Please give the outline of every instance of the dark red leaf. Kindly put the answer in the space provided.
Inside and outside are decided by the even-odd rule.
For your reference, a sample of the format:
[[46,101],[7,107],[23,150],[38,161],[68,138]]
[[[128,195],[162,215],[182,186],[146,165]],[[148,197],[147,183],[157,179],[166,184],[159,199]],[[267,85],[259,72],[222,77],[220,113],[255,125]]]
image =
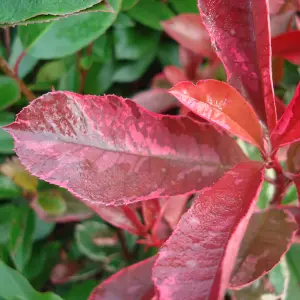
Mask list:
[[273,147],[273,151],[275,151],[281,146],[289,144],[298,140],[300,140],[300,83],[297,88],[294,96],[292,100],[288,106],[285,112],[280,119],[271,134],[271,140]]
[[172,86],[163,73],[158,73],[160,74],[155,75],[152,80],[151,84],[151,88],[154,89],[159,88],[168,89],[172,87]]
[[205,189],[195,201],[192,206],[179,222],[174,232],[161,249],[153,270],[153,278],[161,299],[176,300],[188,299],[193,300],[223,300],[225,293],[241,240],[256,204],[255,200],[258,195],[263,179],[263,172],[262,165],[256,161],[238,165],[228,172],[214,185],[210,188]]
[[293,237],[298,227],[291,215],[283,210],[273,208],[268,210],[254,213],[251,218],[246,232],[240,247],[235,267],[231,275],[230,284],[230,288],[234,289],[238,289],[243,286],[251,284],[252,282],[268,273],[271,269],[277,265],[283,255],[287,252],[293,241]]
[[142,300],[150,300],[154,294],[154,289],[153,284],[151,278],[151,273],[152,269],[156,256],[150,258],[128,267],[120,271],[109,278],[103,282],[97,287],[93,291],[89,299],[90,300],[115,300],[119,299]]
[[165,31],[176,41],[182,46],[197,53],[210,58],[215,56],[215,55],[211,46],[210,39],[202,23],[201,17],[197,14],[181,14],[161,23]]
[[198,0],[199,6],[203,21],[211,37],[213,46],[224,65],[227,73],[229,83],[233,86],[251,103],[258,114],[263,120],[267,120],[270,129],[272,130],[276,123],[276,116],[273,85],[271,75],[271,48],[269,26],[269,18],[266,0],[230,0],[226,1],[220,0]]
[[179,83],[169,90],[170,93],[176,97],[179,101],[190,109],[196,114],[209,121],[217,124],[226,130],[244,140],[257,146],[263,151],[263,136],[261,127],[258,119],[253,109],[239,93],[239,92],[226,83],[215,80],[207,80],[203,81],[199,81],[196,86],[190,82],[185,82]]
[[277,36],[272,39],[272,52],[273,56],[276,56],[284,58],[295,64],[300,65],[300,43],[298,42],[300,39],[300,31],[291,31],[293,32],[288,32],[281,35]]
[[286,106],[276,95],[275,97],[276,111],[278,120],[280,119],[285,112],[286,110]]
[[298,229],[297,229],[295,238],[299,240],[300,238],[300,207],[298,206],[286,205],[282,205],[278,208],[289,212],[294,218],[298,226]]
[[287,160],[286,162],[288,170],[292,173],[299,173],[300,171],[300,142],[296,142],[296,143],[291,144],[288,150],[287,155]]
[[154,200],[144,201],[142,203],[142,209],[143,217],[146,227],[149,229],[153,226],[159,215],[160,211],[160,204],[158,199],[152,199]]
[[132,100],[139,105],[148,110],[152,112],[158,113],[162,113],[167,111],[170,109],[179,105],[178,101],[172,96],[169,94],[167,89],[160,88],[156,88],[146,91],[140,92],[133,97]]
[[184,70],[179,68],[175,66],[168,66],[163,69],[163,72],[168,81],[173,85],[181,81],[185,81],[188,80],[184,72]]
[[15,149],[23,164],[33,174],[51,183],[64,187],[88,203],[92,202],[107,205],[121,205],[143,200],[195,192],[214,182],[236,163],[247,160],[235,141],[224,134],[217,132],[212,126],[197,123],[186,117],[177,117],[160,115],[148,112],[131,101],[112,95],[100,96],[80,95],[68,92],[56,92],[47,94],[34,101],[20,112],[15,122],[4,128],[15,138]]
[[68,261],[70,262],[62,262],[56,265],[53,269],[51,273],[50,279],[53,284],[63,284],[69,281],[72,277],[75,274],[79,271],[80,267],[81,266],[77,263],[79,262],[72,262]]
[[197,73],[199,66],[203,61],[204,60],[203,56],[197,53],[186,48],[181,46],[179,49],[179,55],[181,64],[185,72],[187,80],[195,80],[197,75]]

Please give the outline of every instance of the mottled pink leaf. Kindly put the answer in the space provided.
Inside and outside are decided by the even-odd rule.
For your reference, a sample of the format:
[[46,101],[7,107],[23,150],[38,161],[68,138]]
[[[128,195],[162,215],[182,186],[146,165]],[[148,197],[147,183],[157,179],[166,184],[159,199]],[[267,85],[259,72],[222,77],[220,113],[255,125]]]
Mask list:
[[286,32],[288,29],[294,16],[295,12],[295,10],[290,10],[278,15],[274,15],[270,17],[271,34],[273,38],[274,37],[280,35]]
[[109,205],[121,205],[148,199],[191,193],[211,184],[233,165],[247,159],[233,139],[215,130],[212,126],[197,123],[188,118],[159,115],[147,111],[129,100],[112,95],[100,96],[80,95],[68,92],[56,92],[47,94],[34,101],[19,113],[15,122],[4,128],[15,138],[15,149],[23,164],[33,174],[51,183],[64,187],[85,201]]
[[153,284],[151,278],[151,272],[156,256],[150,258],[128,267],[122,270],[110,277],[93,290],[89,300],[115,300],[119,299],[138,300],[150,300],[154,294],[154,289]]
[[226,83],[215,80],[203,80],[205,81],[200,81],[195,85],[190,82],[183,82],[179,83],[169,90],[172,95],[176,97],[179,101],[190,109],[196,114],[205,119],[220,126],[226,130],[242,139],[259,147],[263,152],[263,136],[261,127],[258,119],[253,109],[240,94],[238,91]]
[[246,232],[240,247],[234,270],[231,275],[230,284],[230,288],[235,288],[239,289],[243,286],[251,284],[252,282],[268,273],[275,265],[277,265],[283,255],[287,252],[293,241],[293,237],[298,227],[291,215],[283,210],[273,208],[268,210],[254,213],[251,218]]
[[170,109],[179,105],[178,101],[172,96],[169,94],[167,89],[160,88],[156,88],[147,91],[139,92],[137,95],[136,93],[132,99],[132,100],[139,105],[148,110],[152,112],[158,113],[162,113],[167,111]]
[[272,130],[276,123],[276,115],[273,86],[271,75],[271,49],[268,10],[266,0],[230,0],[226,1],[220,0],[198,0],[199,6],[203,21],[211,37],[213,46],[224,65],[227,73],[229,83],[235,87],[253,106],[256,111],[263,120],[267,120],[270,129]]
[[279,120],[276,126],[271,134],[271,142],[273,146],[273,151],[275,151],[281,146],[289,144],[298,140],[300,140],[300,83],[295,92],[295,94],[289,105],[287,107],[285,112]]
[[184,72],[184,70],[175,66],[166,66],[163,70],[163,72],[168,81],[173,85],[181,81],[185,81],[188,80]]
[[267,3],[268,1],[269,10],[270,14],[277,14],[285,3],[288,1],[286,0],[268,0]]
[[[122,207],[117,207],[100,205],[96,203],[92,203],[88,205],[105,221],[118,228],[124,229],[125,230],[133,234],[139,234],[139,228],[137,228],[130,218],[126,215]],[[139,218],[138,217],[134,210],[132,211],[136,214],[136,218]]]
[[172,229],[176,229],[175,228],[180,219],[182,215],[185,211],[187,202],[188,202],[189,196],[184,195],[182,196],[174,196],[169,199],[164,200],[167,201],[167,206],[164,213],[164,217]]
[[176,41],[182,46],[197,53],[210,58],[215,56],[215,55],[211,46],[210,39],[202,23],[201,17],[197,14],[181,14],[161,23],[165,31]]
[[255,200],[258,195],[263,179],[263,172],[262,165],[256,161],[238,165],[229,171],[215,184],[210,188],[205,189],[195,201],[192,206],[179,222],[174,232],[161,249],[153,270],[153,278],[161,299],[176,300],[188,299],[193,300],[223,300],[224,296],[240,243],[252,213],[256,206]]
[[278,207],[280,208],[278,209],[282,209],[289,212],[294,218],[298,226],[298,229],[297,229],[295,238],[299,240],[300,238],[300,208],[299,206],[289,205],[282,205]]
[[300,36],[300,31],[293,31],[291,32],[287,32],[281,35],[277,36],[272,39],[272,52],[273,56],[276,56],[281,57],[287,60],[288,60],[294,64],[300,65],[300,42],[299,44]]

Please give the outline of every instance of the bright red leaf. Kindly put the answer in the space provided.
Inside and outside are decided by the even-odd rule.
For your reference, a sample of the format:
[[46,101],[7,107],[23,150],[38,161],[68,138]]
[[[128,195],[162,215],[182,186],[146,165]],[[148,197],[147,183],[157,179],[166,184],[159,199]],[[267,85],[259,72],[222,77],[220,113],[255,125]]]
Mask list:
[[168,94],[168,90],[166,89],[160,88],[157,88],[146,91],[140,92],[133,97],[132,100],[139,105],[148,110],[152,112],[158,113],[162,113],[167,111],[172,108],[178,106],[178,102],[175,98]]
[[254,213],[251,218],[246,232],[240,247],[234,270],[231,275],[230,284],[230,288],[234,288],[238,289],[253,282],[267,273],[277,264],[292,244],[294,234],[298,227],[291,215],[283,210],[272,208],[268,210]]
[[289,144],[298,140],[300,140],[300,85],[298,85],[294,96],[292,100],[288,106],[285,112],[280,119],[271,134],[271,142],[273,146],[273,151],[275,151],[281,146]]
[[217,132],[212,126],[197,123],[186,117],[165,116],[151,113],[138,106],[134,102],[113,95],[99,96],[83,96],[68,92],[53,92],[40,97],[19,113],[16,121],[4,128],[15,138],[15,149],[22,162],[30,172],[42,179],[65,188],[84,200],[107,205],[122,205],[142,200],[188,193],[192,193],[214,182],[236,163],[247,160],[235,141],[224,134]]
[[210,58],[215,56],[211,45],[209,36],[202,23],[201,17],[197,14],[181,14],[161,23],[165,31],[176,41],[182,46],[197,53]]
[[263,172],[262,165],[256,161],[238,165],[228,172],[215,184],[210,188],[205,189],[195,201],[187,213],[183,215],[174,232],[161,249],[153,270],[153,278],[161,299],[176,300],[188,299],[193,300],[223,300],[224,296],[240,243],[252,213],[256,206],[255,200],[259,192],[263,179]]
[[166,66],[163,70],[163,72],[168,81],[173,85],[174,85],[181,81],[185,81],[188,80],[183,69],[179,68],[175,66]]
[[258,119],[252,108],[239,93],[239,92],[226,83],[215,80],[207,80],[203,81],[199,81],[196,86],[190,82],[185,82],[179,83],[169,90],[172,95],[176,97],[179,101],[190,109],[196,114],[209,121],[217,124],[226,130],[242,139],[259,147],[263,152],[263,136],[261,127]]
[[300,36],[300,31],[294,31],[290,32],[287,32],[281,35],[277,36],[272,39],[272,52],[273,56],[276,56],[284,58],[288,60],[294,64],[300,65],[300,42],[299,44]]
[[153,284],[151,278],[151,273],[152,269],[156,256],[150,258],[128,267],[122,270],[110,277],[93,290],[89,300],[115,300],[119,299],[150,300],[154,294],[154,289]]
[[227,73],[229,83],[239,91],[253,106],[256,111],[263,120],[267,120],[270,129],[272,130],[276,123],[276,115],[273,86],[271,75],[271,48],[269,26],[269,18],[266,0],[230,0],[226,1],[220,0],[198,0],[199,6],[203,21],[211,37],[213,46],[224,65]]

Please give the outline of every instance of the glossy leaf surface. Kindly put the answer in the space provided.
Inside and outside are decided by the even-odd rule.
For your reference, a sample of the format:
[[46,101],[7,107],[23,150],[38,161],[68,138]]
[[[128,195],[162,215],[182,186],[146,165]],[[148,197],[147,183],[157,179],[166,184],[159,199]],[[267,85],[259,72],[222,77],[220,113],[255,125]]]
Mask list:
[[93,13],[87,13],[60,19],[60,20],[39,24],[33,24],[26,26],[18,27],[18,33],[24,47],[30,55],[36,58],[45,59],[49,59],[61,57],[74,53],[96,39],[110,27],[116,18],[121,4],[121,0],[111,0],[111,3],[116,13],[97,12]]
[[282,257],[292,244],[293,237],[298,227],[293,218],[287,213],[279,209],[270,209],[265,211],[254,213],[251,218],[240,248],[235,267],[231,275],[230,288],[239,288],[242,286],[249,284],[258,278],[264,275],[278,263]]
[[9,77],[4,76],[0,76],[0,90],[1,98],[0,107],[0,111],[10,106],[16,102],[19,99],[20,95],[19,87],[15,80]]
[[161,23],[164,29],[175,41],[176,41],[182,46],[206,57],[213,57],[214,53],[210,42],[210,38],[205,28],[202,23],[201,17],[197,14],[181,14]]
[[296,42],[300,40],[300,31],[291,31],[293,32],[288,32],[273,38],[272,41],[272,52],[273,56],[276,56],[284,58],[295,64],[300,65],[300,42]]
[[120,271],[109,278],[100,284],[92,293],[89,300],[104,300],[127,299],[134,299],[136,300],[151,299],[151,296],[154,296],[154,289],[153,284],[151,279],[151,275],[152,269],[156,256],[140,262],[136,264],[130,266]]
[[198,0],[198,2],[203,21],[211,37],[213,46],[224,65],[226,70],[229,83],[239,91],[253,106],[259,116],[268,123],[270,129],[272,130],[276,123],[276,115],[274,99],[273,85],[271,77],[271,47],[269,27],[269,19],[266,0],[257,1],[255,0],[228,1],[218,0]]
[[296,141],[300,139],[300,85],[298,85],[293,98],[287,108],[285,112],[280,119],[271,134],[271,142],[273,146],[274,152],[278,147],[289,144]]
[[262,130],[260,126],[259,121],[252,108],[239,93],[239,92],[227,84],[226,83],[214,80],[208,80],[204,81],[199,81],[196,86],[190,82],[185,82],[179,83],[168,91],[177,98],[180,102],[186,106],[196,114],[205,119],[211,122],[219,125],[231,133],[263,149],[263,139]]
[[199,190],[215,181],[236,163],[247,160],[233,139],[217,131],[210,125],[194,123],[190,118],[157,115],[138,107],[134,102],[113,95],[101,96],[83,96],[68,92],[53,92],[43,96],[33,102],[19,114],[16,121],[4,128],[15,137],[15,149],[22,162],[31,173],[51,183],[64,187],[84,200],[105,204],[121,205],[141,200],[188,193]]
[[160,299],[218,300],[223,299],[238,250],[242,238],[250,217],[255,207],[255,200],[258,195],[262,181],[262,164],[254,162],[238,165],[229,171],[216,183],[210,188],[205,189],[195,201],[187,213],[183,215],[174,232],[161,249],[153,270],[153,279],[158,290]]

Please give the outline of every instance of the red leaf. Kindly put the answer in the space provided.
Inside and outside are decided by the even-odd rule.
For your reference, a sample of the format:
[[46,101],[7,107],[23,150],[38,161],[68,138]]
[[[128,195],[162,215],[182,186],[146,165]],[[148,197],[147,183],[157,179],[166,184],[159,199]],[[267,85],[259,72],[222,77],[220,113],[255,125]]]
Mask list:
[[300,31],[291,31],[293,32],[288,32],[281,35],[277,36],[272,39],[272,52],[273,56],[276,56],[284,58],[288,60],[294,64],[300,65],[300,42],[299,44],[300,36]]
[[211,46],[210,39],[202,23],[201,17],[197,14],[181,14],[161,23],[165,31],[176,41],[182,46],[197,53],[210,58],[214,57],[215,55]]
[[285,205],[281,205],[279,208],[289,212],[294,218],[298,226],[298,228],[296,232],[296,237],[299,241],[300,235],[300,208],[299,206]]
[[175,98],[168,94],[168,89],[157,88],[146,91],[141,92],[135,95],[132,100],[139,105],[148,110],[152,112],[158,113],[162,113],[167,111],[172,108],[178,106],[178,102]]
[[160,204],[157,198],[152,200],[142,202],[142,206],[143,218],[146,225],[149,230],[153,225],[157,219],[159,215],[160,209]]
[[173,85],[181,81],[186,81],[187,79],[187,78],[183,70],[175,66],[168,66],[163,69],[163,72],[168,81]]
[[180,48],[179,46],[179,55],[181,64],[185,72],[187,80],[192,80],[196,79],[197,73],[199,66],[203,61],[204,60],[203,56],[181,46]]
[[154,294],[154,289],[153,284],[151,278],[151,273],[152,269],[156,256],[150,258],[128,267],[120,271],[109,278],[103,282],[97,287],[95,288],[90,296],[89,300],[114,300],[119,299],[150,300]]
[[271,16],[270,19],[271,33],[272,37],[279,36],[277,35],[283,34],[287,31],[291,23],[293,16],[294,18],[295,10],[293,9],[282,13],[283,14],[275,15]]
[[151,88],[154,89],[159,88],[168,89],[172,87],[172,86],[167,79],[163,73],[158,73],[158,74],[154,76],[151,82]]
[[275,151],[281,146],[289,144],[298,140],[300,140],[300,83],[297,88],[294,96],[292,100],[288,106],[285,112],[280,119],[271,134],[271,140],[273,147],[273,151]]
[[[131,220],[131,219],[127,217],[127,216],[122,208],[123,207],[116,207],[100,205],[93,203],[88,205],[105,221],[118,228],[124,229],[125,230],[133,234],[139,234],[139,230]],[[138,218],[137,214],[135,218]]]
[[190,109],[196,114],[209,121],[217,124],[231,133],[259,147],[263,152],[263,136],[261,127],[259,121],[252,108],[238,92],[234,88],[223,82],[215,80],[207,80],[203,81],[199,81],[196,86],[190,82],[183,82],[176,85],[168,91],[182,103]]
[[112,95],[100,96],[80,95],[68,92],[47,93],[33,102],[19,113],[15,122],[4,128],[15,138],[15,149],[22,162],[30,172],[46,181],[66,188],[85,201],[108,205],[121,205],[143,200],[180,194],[191,193],[211,184],[233,165],[247,159],[233,139],[216,131],[212,126],[196,123],[189,118],[158,115],[148,112],[131,101]]
[[254,213],[251,218],[240,248],[235,267],[231,275],[230,284],[230,288],[237,289],[250,284],[257,279],[263,276],[279,263],[282,256],[287,252],[293,241],[293,237],[298,227],[294,220],[290,214],[280,209],[273,208],[268,210]]
[[186,299],[193,300],[222,300],[229,280],[239,246],[251,215],[256,205],[255,200],[259,192],[263,179],[263,172],[262,165],[256,161],[238,165],[227,173],[214,185],[210,188],[205,189],[186,214],[181,219],[172,235],[161,249],[153,270],[153,278],[161,299],[176,300]]
[[268,0],[268,2],[269,10],[270,14],[275,14],[279,13],[280,10],[287,0]]
[[198,0],[199,6],[202,16],[203,21],[211,37],[212,43],[224,65],[227,73],[229,83],[233,86],[251,103],[258,114],[263,120],[267,120],[270,129],[272,130],[276,123],[276,113],[275,109],[273,85],[271,75],[271,54],[269,24],[269,19],[266,0],[230,0],[226,1],[220,0]]
[[80,270],[80,266],[78,262],[73,262],[69,261],[67,262],[62,262],[58,264],[52,269],[50,278],[52,283],[55,284],[63,284],[69,281],[72,277],[74,275]]
[[296,142],[296,143],[291,144],[288,150],[287,155],[287,160],[286,162],[288,170],[292,173],[299,173],[300,171],[300,142]]
[[276,111],[278,120],[280,119],[285,112],[286,110],[286,106],[276,95],[275,97]]

